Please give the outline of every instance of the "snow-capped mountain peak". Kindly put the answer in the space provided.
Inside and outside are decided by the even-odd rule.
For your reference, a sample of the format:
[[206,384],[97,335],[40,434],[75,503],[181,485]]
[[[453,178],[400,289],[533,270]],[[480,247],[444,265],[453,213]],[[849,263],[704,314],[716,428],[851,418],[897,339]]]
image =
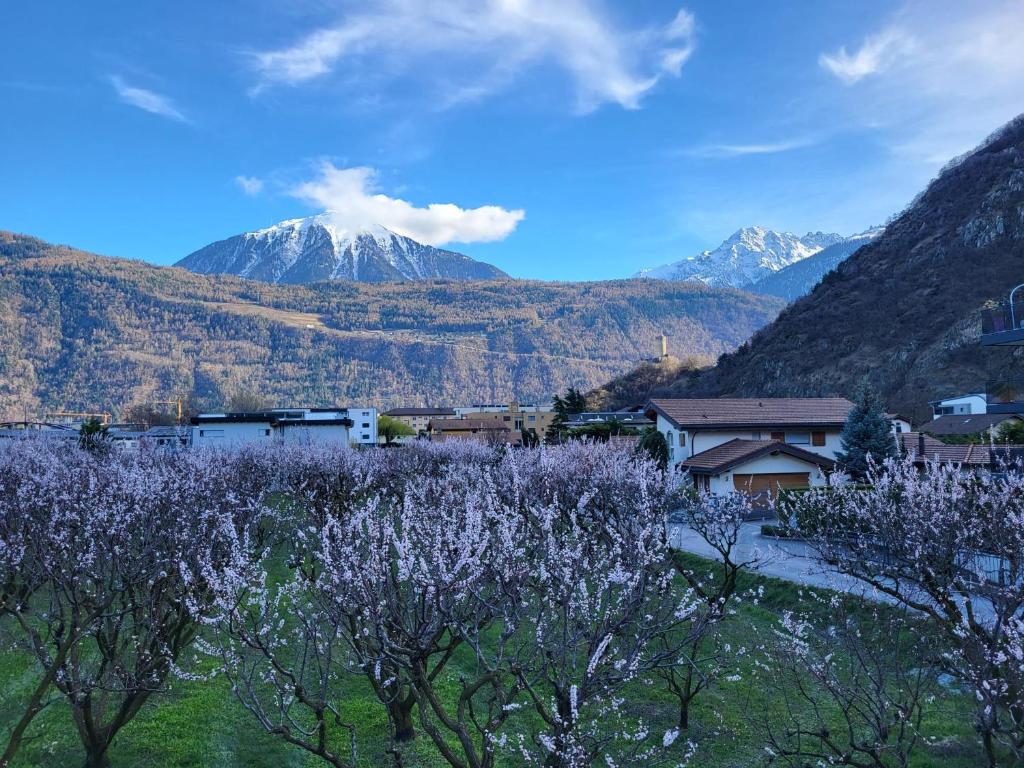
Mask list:
[[714,286],[748,287],[768,275],[815,254],[825,248],[845,239],[839,234],[815,232],[800,236],[786,232],[780,232],[757,226],[739,229],[716,248],[669,264],[640,271],[635,276],[674,280],[696,280]]
[[331,211],[314,216],[287,220],[269,227],[215,242],[185,257],[176,265],[201,273],[224,273],[276,283],[301,283],[332,279],[341,279],[374,282],[419,280],[435,278],[468,279],[490,279],[507,276],[501,270],[458,253],[423,244],[378,225],[352,230],[337,226]]

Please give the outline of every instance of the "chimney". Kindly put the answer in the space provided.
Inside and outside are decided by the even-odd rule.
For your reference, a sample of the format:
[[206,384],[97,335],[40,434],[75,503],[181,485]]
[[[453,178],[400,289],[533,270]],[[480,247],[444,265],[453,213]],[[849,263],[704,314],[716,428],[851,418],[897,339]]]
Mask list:
[[918,432],[918,457],[923,460],[925,459],[925,440],[923,432]]

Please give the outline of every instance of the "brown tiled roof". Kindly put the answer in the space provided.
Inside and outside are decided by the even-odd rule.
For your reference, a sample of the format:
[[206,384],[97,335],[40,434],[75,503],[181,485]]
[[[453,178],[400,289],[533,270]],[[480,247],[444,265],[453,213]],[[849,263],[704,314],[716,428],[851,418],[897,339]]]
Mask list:
[[853,404],[845,398],[711,398],[707,399],[653,399],[648,408],[659,413],[680,428],[695,429],[711,429],[756,427],[817,426],[842,426]]
[[959,414],[957,415],[943,415],[921,426],[920,431],[935,435],[970,435],[985,431],[1006,421],[1020,420],[1020,417],[1013,414]]
[[681,466],[701,474],[717,474],[750,460],[761,456],[782,453],[818,466],[830,469],[834,467],[834,462],[830,459],[792,445],[777,441],[734,439],[697,454],[681,463]]
[[484,430],[495,431],[509,431],[510,427],[504,423],[489,419],[432,419],[429,425],[431,430],[444,432]]
[[456,412],[450,408],[426,407],[401,407],[392,409],[381,414],[394,417],[403,416],[455,416]]
[[917,432],[910,432],[900,434],[904,451],[913,457],[916,461],[937,460],[942,463],[952,463],[972,465],[989,465],[991,458],[988,445],[952,445],[946,444],[928,435]]

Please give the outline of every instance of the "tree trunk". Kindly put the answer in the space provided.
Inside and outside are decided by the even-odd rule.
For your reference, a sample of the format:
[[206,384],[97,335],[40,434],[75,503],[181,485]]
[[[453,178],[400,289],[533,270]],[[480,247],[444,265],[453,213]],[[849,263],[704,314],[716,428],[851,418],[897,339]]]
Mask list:
[[399,742],[407,742],[413,740],[416,736],[412,712],[414,701],[412,696],[403,697],[396,697],[387,704],[389,718],[394,732],[394,741]]

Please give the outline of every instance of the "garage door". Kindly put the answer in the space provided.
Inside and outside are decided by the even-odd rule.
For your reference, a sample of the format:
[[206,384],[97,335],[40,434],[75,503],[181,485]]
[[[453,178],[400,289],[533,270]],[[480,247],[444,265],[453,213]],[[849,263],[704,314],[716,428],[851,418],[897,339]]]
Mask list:
[[734,474],[733,479],[736,490],[751,494],[754,508],[763,509],[768,508],[770,500],[776,497],[779,489],[796,488],[805,488],[809,486],[809,473],[774,473],[770,474]]

